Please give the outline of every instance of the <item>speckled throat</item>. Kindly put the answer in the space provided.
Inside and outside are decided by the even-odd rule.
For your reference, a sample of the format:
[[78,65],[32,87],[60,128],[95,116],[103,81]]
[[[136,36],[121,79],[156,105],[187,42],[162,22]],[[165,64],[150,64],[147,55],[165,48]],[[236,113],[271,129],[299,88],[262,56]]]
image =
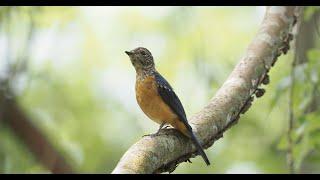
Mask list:
[[149,68],[145,69],[142,69],[137,71],[136,76],[136,80],[139,81],[143,81],[146,77],[154,75],[155,71],[156,72],[155,68]]

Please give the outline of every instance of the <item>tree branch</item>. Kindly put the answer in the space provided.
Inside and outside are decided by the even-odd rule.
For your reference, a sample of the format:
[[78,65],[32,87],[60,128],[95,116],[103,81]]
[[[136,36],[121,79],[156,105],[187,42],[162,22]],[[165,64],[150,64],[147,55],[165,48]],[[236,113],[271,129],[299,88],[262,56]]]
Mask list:
[[30,119],[17,102],[16,98],[17,96],[12,85],[17,81],[15,81],[16,77],[27,71],[27,61],[29,60],[31,43],[34,37],[35,29],[34,15],[33,14],[36,9],[30,9],[30,24],[27,28],[28,32],[26,38],[26,42],[23,50],[20,56],[15,59],[11,52],[13,47],[11,47],[11,24],[14,19],[12,17],[14,12],[19,14],[21,10],[16,7],[6,7],[5,12],[6,17],[4,23],[0,23],[6,28],[5,37],[7,37],[7,61],[8,71],[5,77],[0,79],[0,123],[5,123],[29,149],[40,162],[45,167],[53,173],[73,173],[75,172],[63,156],[49,140],[43,132],[34,125]]
[[[278,58],[282,53],[286,54],[289,48],[289,43],[292,38],[291,31],[296,22],[296,14],[297,7],[284,7],[278,6],[276,7],[268,7],[264,18],[258,33],[249,46],[245,55],[237,65],[226,81],[216,94],[202,110],[191,117],[189,121],[196,134],[202,142],[204,149],[212,146],[215,141],[220,138],[227,129],[237,122],[241,114],[245,113],[251,105],[255,95],[259,98],[264,94],[265,90],[257,87],[261,84],[269,84],[269,77],[267,74]],[[178,164],[196,156],[196,150],[191,141],[186,138],[177,131],[173,129],[161,130],[161,135],[154,137],[144,137],[132,146],[122,157],[112,173],[151,173],[172,172]]]
[[41,163],[53,173],[59,173],[57,174],[66,173],[74,173],[72,168],[65,159],[55,147],[49,142],[47,138],[37,127],[33,125],[23,111],[19,107],[14,99],[5,99],[3,116],[3,120],[26,145],[29,149]]
[[290,76],[291,82],[289,96],[289,103],[288,101],[289,109],[289,117],[287,135],[288,146],[287,151],[287,163],[289,170],[290,174],[295,174],[295,170],[294,165],[295,164],[293,154],[293,142],[292,135],[294,128],[294,119],[295,119],[293,110],[294,102],[293,103],[294,97],[295,78],[295,59],[292,63],[292,66]]

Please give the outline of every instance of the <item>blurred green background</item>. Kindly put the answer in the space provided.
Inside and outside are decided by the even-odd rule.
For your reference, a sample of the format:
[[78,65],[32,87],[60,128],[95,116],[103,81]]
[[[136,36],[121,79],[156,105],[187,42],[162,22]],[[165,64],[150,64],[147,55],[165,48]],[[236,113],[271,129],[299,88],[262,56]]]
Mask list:
[[[170,82],[184,105],[188,117],[197,112],[207,103],[226,79],[245,52],[246,48],[254,37],[263,18],[265,7],[175,7],[0,7],[0,79],[3,98],[15,99],[19,107],[32,125],[38,128],[76,173],[110,173],[126,150],[144,135],[155,132],[159,126],[144,115],[136,103],[134,90],[135,78],[135,71],[124,51],[133,49],[140,46],[148,48],[153,54],[158,71]],[[320,173],[320,141],[319,74],[320,64],[319,37],[314,30],[314,43],[306,48],[307,59],[295,66],[296,77],[293,81],[290,75],[292,61],[296,55],[294,48],[286,55],[280,58],[270,73],[271,84],[265,86],[266,94],[261,98],[255,101],[249,111],[206,152],[213,165],[206,167],[200,156],[190,160],[194,163],[182,163],[173,173],[288,173],[288,167],[286,163],[287,135],[289,111],[290,88],[294,81],[294,107],[295,123],[292,135],[295,142],[293,152],[296,171],[302,173]],[[16,133],[19,129],[10,126],[5,116],[0,116],[0,173],[50,173],[49,169],[38,158],[38,154],[30,151],[28,143]],[[318,16],[316,7],[307,7],[303,20],[307,23]],[[1,103],[0,108],[5,109],[6,103]],[[312,104],[313,111],[305,110]],[[300,36],[311,36],[303,32]],[[316,23],[311,23],[312,31]]]

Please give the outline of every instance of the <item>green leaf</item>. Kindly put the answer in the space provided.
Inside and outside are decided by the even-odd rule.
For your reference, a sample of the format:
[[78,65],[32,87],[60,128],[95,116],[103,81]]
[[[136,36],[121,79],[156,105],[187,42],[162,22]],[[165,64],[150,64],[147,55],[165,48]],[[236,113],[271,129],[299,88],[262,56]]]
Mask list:
[[307,127],[307,122],[304,122],[303,124],[294,130],[294,134],[292,135],[294,143],[295,141],[296,143],[298,139],[299,139],[304,135],[306,127]]
[[305,21],[309,21],[313,14],[318,10],[319,10],[319,7],[309,6],[311,7],[307,7],[305,10],[304,15],[304,19]]
[[297,170],[301,168],[300,167],[303,161],[311,150],[313,149],[313,147],[309,140],[308,136],[303,136],[301,143],[294,145],[293,152],[293,157],[295,161],[295,167],[293,167]]
[[287,136],[283,135],[280,140],[278,144],[277,145],[277,149],[282,150],[287,150],[288,147]]
[[315,112],[307,114],[306,117],[308,123],[309,123],[307,127],[306,131],[310,132],[319,130],[320,128],[320,113],[316,111]]
[[[312,144],[315,148],[320,148],[320,129],[317,130],[310,133],[310,143],[312,143]],[[320,150],[320,149],[317,149],[319,150]]]
[[[299,106],[300,111],[301,110],[305,110],[308,106],[312,100],[312,96],[308,95],[310,96],[307,96],[301,99]],[[303,115],[302,115],[298,118],[298,122],[302,123],[303,122],[306,120],[305,117],[304,113]]]
[[311,67],[316,65],[319,64],[320,54],[320,50],[318,49],[314,49],[316,48],[308,50],[307,54],[309,66]]
[[304,115],[300,116],[297,118],[297,120],[299,124],[303,124],[306,120],[306,119]]

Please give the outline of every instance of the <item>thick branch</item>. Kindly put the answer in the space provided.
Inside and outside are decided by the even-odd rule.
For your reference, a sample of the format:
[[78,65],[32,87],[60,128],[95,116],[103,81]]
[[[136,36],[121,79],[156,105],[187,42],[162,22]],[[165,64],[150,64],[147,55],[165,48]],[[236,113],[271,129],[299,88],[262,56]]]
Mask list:
[[[240,61],[221,88],[205,107],[199,112],[190,118],[190,123],[199,139],[201,139],[205,148],[210,147],[215,141],[221,137],[225,131],[239,119],[240,115],[246,112],[252,103],[254,94],[258,97],[263,96],[264,90],[257,87],[262,83],[267,85],[269,81],[267,74],[277,59],[283,52],[285,55],[289,48],[289,43],[292,38],[291,32],[296,20],[296,7],[281,7],[268,7],[265,16],[258,33],[249,46],[245,55]],[[190,158],[195,156],[196,150],[191,141],[173,129],[170,129],[161,131],[161,135],[153,138],[149,137],[144,137],[132,146],[123,156],[112,173],[158,173],[167,171],[172,172],[180,162],[183,162]]]

